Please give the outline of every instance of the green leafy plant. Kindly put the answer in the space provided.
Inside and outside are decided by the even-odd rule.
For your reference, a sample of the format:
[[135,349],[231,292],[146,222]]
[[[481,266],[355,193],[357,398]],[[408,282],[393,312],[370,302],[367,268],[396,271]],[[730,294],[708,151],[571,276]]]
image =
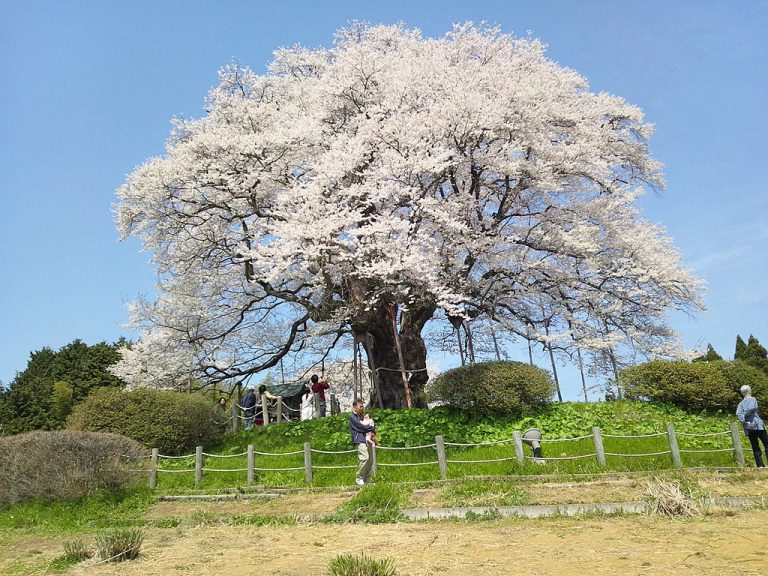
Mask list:
[[475,414],[510,415],[519,415],[542,408],[551,400],[554,392],[554,384],[548,372],[532,365],[509,361],[498,361],[482,363],[456,368],[440,375],[427,387],[427,399],[432,402],[441,402]]
[[394,560],[390,558],[386,558],[379,560],[368,557],[364,553],[358,556],[344,554],[338,555],[331,560],[328,565],[328,570],[331,576],[393,576],[397,574],[394,564]]
[[139,554],[140,549],[143,542],[144,534],[143,529],[139,528],[130,528],[117,530],[97,537],[96,542],[96,546],[101,560],[116,562],[120,562],[126,560],[135,559]]
[[652,361],[625,369],[620,376],[620,384],[627,398],[668,403],[693,412],[733,411],[740,400],[739,388],[743,385],[749,385],[757,396],[768,393],[768,375],[755,368],[739,360],[730,362],[724,361],[693,362]]
[[210,445],[220,438],[219,416],[213,403],[202,395],[144,389],[125,391],[114,389],[99,389],[74,408],[66,426],[71,429],[115,432],[134,439],[149,448],[157,448],[164,454],[182,454],[193,450],[198,445]]

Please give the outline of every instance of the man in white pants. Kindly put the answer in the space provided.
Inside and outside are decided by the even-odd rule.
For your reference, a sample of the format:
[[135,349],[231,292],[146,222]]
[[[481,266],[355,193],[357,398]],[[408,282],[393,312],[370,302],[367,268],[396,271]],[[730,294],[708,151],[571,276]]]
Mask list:
[[375,430],[375,426],[366,425],[362,423],[362,416],[365,404],[362,400],[356,399],[353,403],[352,412],[349,419],[349,424],[352,440],[352,442],[356,447],[359,463],[356,479],[356,485],[363,485],[369,482],[369,478],[371,466],[371,457],[369,445],[366,440],[366,434]]

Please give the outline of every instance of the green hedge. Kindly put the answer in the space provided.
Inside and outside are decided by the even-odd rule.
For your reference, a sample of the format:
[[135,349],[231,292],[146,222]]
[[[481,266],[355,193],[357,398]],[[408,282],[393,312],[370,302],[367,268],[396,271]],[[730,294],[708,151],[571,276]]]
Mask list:
[[768,401],[768,376],[757,369],[741,361],[712,361],[691,363],[682,361],[653,361],[634,366],[623,370],[620,376],[620,384],[624,391],[626,398],[669,403],[685,410],[697,412],[734,412],[741,398],[739,388],[743,385],[749,385],[757,397]]
[[482,363],[456,368],[439,375],[427,388],[427,397],[429,402],[440,402],[476,414],[509,415],[520,415],[542,408],[548,404],[554,394],[555,386],[548,372],[533,365],[510,361],[499,361]]
[[139,389],[127,392],[115,389],[102,389],[96,391],[75,407],[67,422],[67,427],[71,429],[119,433],[133,439],[150,448],[158,448],[161,453],[173,455],[189,453],[198,445],[210,445],[218,440],[221,434],[220,417],[213,402],[203,396],[169,391],[159,391],[148,389]]

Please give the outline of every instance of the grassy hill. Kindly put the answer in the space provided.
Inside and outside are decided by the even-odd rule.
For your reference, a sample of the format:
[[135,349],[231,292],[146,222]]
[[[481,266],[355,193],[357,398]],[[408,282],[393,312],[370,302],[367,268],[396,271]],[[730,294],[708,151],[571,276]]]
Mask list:
[[[576,473],[665,469],[672,466],[665,432],[668,424],[674,424],[685,466],[734,466],[728,425],[736,419],[729,415],[693,415],[674,407],[641,402],[622,401],[607,403],[556,403],[544,411],[519,418],[474,416],[445,407],[429,410],[372,410],[382,446],[377,450],[378,480],[395,482],[435,480],[439,478],[434,436],[441,435],[445,440],[449,477]],[[203,467],[213,471],[205,473],[201,488],[244,486],[247,446],[252,443],[256,451],[256,484],[295,486],[305,485],[303,443],[311,442],[315,486],[343,485],[351,483],[355,462],[347,423],[348,415],[344,414],[323,419],[266,426],[226,436],[217,447],[206,448],[208,455]],[[511,438],[515,430],[522,431],[530,427],[540,428],[544,435],[544,466],[528,461],[522,467],[516,460]],[[189,473],[161,474],[159,487],[167,489],[184,489],[193,487],[193,475]],[[595,451],[592,439],[568,440],[591,434],[593,426],[601,427],[608,464],[602,467],[591,454]],[[185,459],[161,460],[162,469],[188,470],[194,467],[194,457]],[[713,436],[687,436],[717,434]]]

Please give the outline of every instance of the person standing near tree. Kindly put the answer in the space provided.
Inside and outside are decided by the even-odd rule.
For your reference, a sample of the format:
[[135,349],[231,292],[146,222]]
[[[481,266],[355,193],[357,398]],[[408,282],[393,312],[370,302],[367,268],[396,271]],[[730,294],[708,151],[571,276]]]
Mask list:
[[254,387],[250,386],[241,406],[244,411],[244,429],[248,430],[252,428],[255,414],[256,398]]
[[300,417],[302,421],[312,419],[314,416],[314,408],[313,395],[309,388],[305,385],[303,385],[300,394],[301,401],[300,408]]
[[319,417],[323,419],[326,415],[326,403],[325,390],[329,390],[329,385],[325,377],[319,378],[317,374],[313,374],[310,379],[312,384],[311,388],[312,392],[318,396],[319,402]]
[[356,448],[359,462],[356,478],[356,485],[363,485],[369,483],[369,478],[371,467],[371,450],[366,437],[369,432],[375,432],[375,427],[372,425],[367,425],[363,423],[363,412],[365,403],[359,399],[353,401],[352,412],[349,419],[349,424],[352,441]]
[[768,459],[768,432],[766,432],[765,425],[758,413],[758,404],[756,399],[752,395],[751,386],[745,385],[740,388],[740,392],[744,397],[737,407],[736,414],[737,418],[743,425],[745,434],[750,441],[757,468],[766,468],[761,454],[760,441],[762,442]]

